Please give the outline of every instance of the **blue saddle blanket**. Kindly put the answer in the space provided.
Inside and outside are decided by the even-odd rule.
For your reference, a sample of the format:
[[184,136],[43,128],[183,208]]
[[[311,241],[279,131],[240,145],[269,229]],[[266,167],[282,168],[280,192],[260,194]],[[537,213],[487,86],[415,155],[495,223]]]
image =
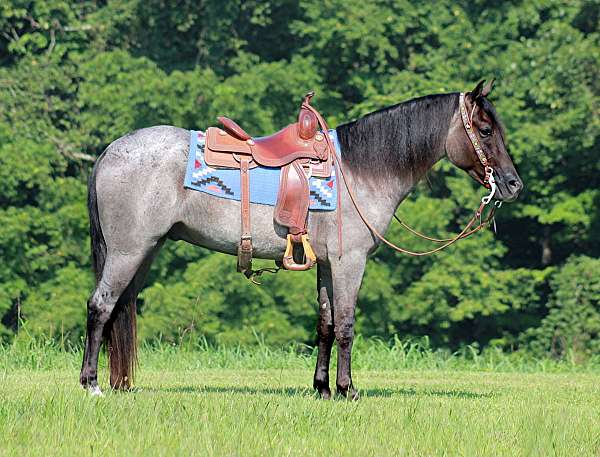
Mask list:
[[[210,194],[218,197],[240,201],[241,197],[240,180],[240,171],[235,169],[217,169],[207,166],[204,159],[205,134],[201,131],[190,131],[190,149],[184,185],[187,188]],[[255,203],[275,206],[280,184],[280,168],[258,166],[250,170],[250,202]],[[309,177],[310,210],[336,210],[337,194],[335,170],[332,169],[332,174],[330,178]],[[333,128],[328,132],[336,148],[336,154],[340,157],[340,149],[336,132]]]

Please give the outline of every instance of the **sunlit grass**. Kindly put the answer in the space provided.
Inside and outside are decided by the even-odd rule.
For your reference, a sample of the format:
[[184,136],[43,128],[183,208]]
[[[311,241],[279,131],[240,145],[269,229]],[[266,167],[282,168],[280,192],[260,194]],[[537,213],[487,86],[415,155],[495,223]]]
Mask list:
[[251,348],[215,348],[205,344],[176,346],[161,344],[141,348],[140,369],[134,392],[124,393],[108,391],[106,369],[102,370],[101,383],[105,389],[105,397],[90,397],[76,385],[82,352],[52,343],[29,340],[0,347],[0,455],[216,455],[312,455],[316,456],[411,455],[598,455],[600,451],[600,370],[594,360],[584,365],[490,352],[482,354],[470,349],[453,354],[430,349],[425,342],[384,342],[358,340],[355,350],[354,378],[362,396],[359,402],[340,400],[325,402],[317,399],[311,388],[315,354],[310,348],[298,347],[275,349],[259,344]]
[[[470,345],[456,352],[431,348],[427,339],[403,341],[399,339],[388,341],[356,337],[353,349],[353,368],[375,370],[426,369],[509,372],[559,372],[600,373],[600,355],[588,359],[582,363],[580,357],[574,356],[558,360],[550,358],[537,358],[525,352],[505,353],[500,350],[488,349],[482,352]],[[177,345],[163,342],[142,345],[139,358],[142,371],[146,366],[156,369],[197,369],[216,368],[265,369],[269,368],[304,369],[313,368],[316,360],[316,348],[300,345],[274,348],[262,343],[258,337],[256,345],[217,347],[209,344],[205,341],[185,342]],[[82,347],[50,339],[42,339],[25,336],[7,344],[0,344],[0,369],[31,369],[35,370],[76,369],[81,365]],[[332,357],[332,366],[335,366],[335,345]],[[101,365],[105,362],[101,356]]]

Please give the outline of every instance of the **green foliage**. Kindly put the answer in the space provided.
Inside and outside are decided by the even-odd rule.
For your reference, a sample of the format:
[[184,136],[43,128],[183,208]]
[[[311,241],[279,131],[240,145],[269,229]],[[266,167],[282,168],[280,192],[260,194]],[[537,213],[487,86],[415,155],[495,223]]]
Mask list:
[[[357,331],[388,339],[396,335],[429,336],[433,345],[456,349],[472,343],[506,348],[524,341],[537,352],[552,350],[549,342],[560,332],[560,354],[574,350],[584,355],[594,351],[594,290],[588,289],[577,302],[575,285],[587,270],[598,277],[600,245],[600,125],[598,107],[600,54],[597,5],[590,1],[478,2],[282,1],[179,2],[176,8],[164,1],[81,2],[11,0],[0,5],[0,339],[12,338],[22,317],[32,334],[50,334],[78,344],[82,334],[85,302],[92,285],[87,244],[86,183],[93,159],[112,141],[134,129],[155,124],[172,124],[187,128],[206,128],[221,113],[238,119],[256,133],[273,131],[294,117],[299,97],[311,88],[317,91],[316,103],[334,126],[382,107],[425,94],[469,90],[483,77],[497,77],[492,99],[506,124],[508,146],[527,188],[518,202],[504,206],[498,215],[498,234],[484,233],[441,254],[426,258],[406,258],[381,247],[369,264],[359,298]],[[140,301],[140,338],[149,341],[271,344],[312,343],[316,316],[314,274],[282,273],[256,288],[234,272],[234,259],[181,244],[168,243],[155,263]],[[461,172],[443,162],[399,209],[399,217],[423,232],[444,236],[454,233],[467,219],[482,190]],[[423,250],[430,246],[393,225],[388,234],[404,246]],[[581,318],[572,334],[565,331],[575,317]]]
[[57,271],[55,277],[36,288],[29,294],[22,305],[24,312],[22,316],[28,324],[28,332],[33,335],[45,335],[53,337],[59,340],[68,340],[72,342],[83,341],[85,327],[80,324],[85,321],[86,313],[85,303],[94,284],[91,275],[83,274],[74,263],[70,263]]
[[[304,298],[305,288],[314,289],[314,275],[305,274],[301,277],[312,281],[297,281],[284,294],[280,278],[266,279],[264,287],[257,287],[248,281],[240,282],[235,267],[235,259],[212,254],[207,259],[188,265],[181,280],[173,284],[164,285],[158,282],[147,288],[142,296],[143,301],[142,338],[176,342],[184,340],[188,333],[201,333],[208,341],[223,344],[253,344],[263,341],[269,344],[288,344],[295,341],[305,341],[311,338],[305,326],[296,324],[314,315],[314,308]],[[270,293],[273,288],[276,294]]]
[[551,280],[552,294],[548,305],[549,311],[548,315],[544,317],[539,327],[527,331],[524,336],[524,340],[529,340],[529,345],[534,352],[541,355],[548,354],[561,358],[569,356],[581,359],[600,353],[600,275],[600,259],[582,256],[570,258],[566,264],[554,274]]

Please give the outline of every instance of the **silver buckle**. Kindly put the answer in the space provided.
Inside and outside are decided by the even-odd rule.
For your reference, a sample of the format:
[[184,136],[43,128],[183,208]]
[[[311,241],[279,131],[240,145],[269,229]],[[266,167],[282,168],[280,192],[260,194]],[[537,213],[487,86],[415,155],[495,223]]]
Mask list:
[[481,202],[486,205],[489,204],[489,203],[495,194],[497,187],[495,180],[493,176],[493,169],[490,169],[488,181],[490,185],[491,189],[489,194],[486,196],[482,197]]
[[311,163],[307,163],[302,165],[304,171],[307,179],[310,179],[312,176],[312,165]]

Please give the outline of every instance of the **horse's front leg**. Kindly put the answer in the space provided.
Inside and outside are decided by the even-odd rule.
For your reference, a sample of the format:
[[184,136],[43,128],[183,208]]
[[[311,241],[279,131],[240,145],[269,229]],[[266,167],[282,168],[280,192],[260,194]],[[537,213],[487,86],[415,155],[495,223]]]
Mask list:
[[352,384],[351,367],[351,353],[354,335],[355,307],[364,272],[366,260],[366,253],[350,252],[343,255],[338,264],[333,267],[333,293],[334,307],[333,312],[335,337],[338,345],[337,374],[336,384],[338,393],[354,400],[358,398],[358,393]]
[[328,399],[332,396],[329,386],[329,368],[331,351],[334,339],[333,316],[333,286],[330,266],[318,264],[317,269],[317,289],[319,312],[319,316],[317,328],[318,342],[318,353],[313,385],[323,399]]

